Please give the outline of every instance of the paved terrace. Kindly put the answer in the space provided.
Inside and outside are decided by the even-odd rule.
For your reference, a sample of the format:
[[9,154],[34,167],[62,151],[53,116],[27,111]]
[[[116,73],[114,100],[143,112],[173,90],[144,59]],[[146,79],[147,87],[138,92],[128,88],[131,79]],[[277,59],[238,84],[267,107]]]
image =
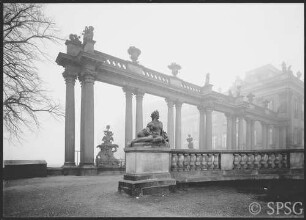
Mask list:
[[[118,181],[122,179],[122,175],[113,175],[111,176],[54,176],[42,178],[37,178],[13,180],[3,182],[3,194],[4,198],[3,213],[4,217],[121,217],[236,217],[254,217],[249,211],[249,205],[253,202],[258,202],[262,208],[261,212],[257,216],[261,216],[271,217],[267,213],[268,209],[266,204],[270,201],[294,202],[298,201],[304,203],[304,180],[280,180],[225,182],[211,182],[200,185],[194,185],[188,188],[180,187],[176,193],[171,193],[167,195],[145,196],[138,198],[133,198],[117,192]],[[283,208],[277,216],[275,212],[273,217],[280,216],[285,216]],[[304,217],[304,211],[302,215],[291,214],[290,217]],[[297,205],[295,209],[297,213],[301,207]]]

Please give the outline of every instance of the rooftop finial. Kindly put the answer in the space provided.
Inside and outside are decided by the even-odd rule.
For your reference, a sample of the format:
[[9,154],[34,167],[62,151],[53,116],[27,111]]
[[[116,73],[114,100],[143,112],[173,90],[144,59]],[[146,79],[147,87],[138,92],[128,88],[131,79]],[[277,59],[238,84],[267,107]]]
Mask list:
[[139,49],[134,46],[130,46],[128,50],[128,54],[130,55],[130,59],[131,59],[133,63],[138,63],[138,58],[141,53],[141,50]]
[[168,68],[173,71],[172,72],[173,76],[175,76],[176,77],[178,73],[178,72],[181,68],[181,66],[180,65],[173,62],[172,61],[171,65],[168,65]]

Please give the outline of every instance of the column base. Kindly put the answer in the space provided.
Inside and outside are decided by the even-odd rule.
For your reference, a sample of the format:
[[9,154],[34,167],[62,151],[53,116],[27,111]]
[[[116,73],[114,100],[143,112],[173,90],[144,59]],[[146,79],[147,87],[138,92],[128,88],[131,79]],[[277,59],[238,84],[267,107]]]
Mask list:
[[98,170],[96,166],[92,164],[80,164],[78,168],[79,170],[79,175],[82,176],[93,176],[98,175]]
[[76,166],[75,162],[65,162],[63,166],[61,167],[64,168],[76,167]]

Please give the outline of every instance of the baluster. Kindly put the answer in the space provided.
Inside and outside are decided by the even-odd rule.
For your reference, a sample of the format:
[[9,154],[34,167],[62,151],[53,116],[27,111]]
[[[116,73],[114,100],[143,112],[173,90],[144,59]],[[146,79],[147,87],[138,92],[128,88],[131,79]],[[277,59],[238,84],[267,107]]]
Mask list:
[[185,153],[184,156],[184,171],[189,171],[190,169],[190,155],[187,153]]
[[178,169],[177,170],[178,164],[177,166],[178,161],[178,157],[176,153],[173,153],[172,156],[172,161],[171,165],[172,171],[177,171]]
[[190,170],[193,171],[195,170],[195,165],[196,157],[194,153],[193,152],[190,156]]
[[207,166],[208,164],[208,169],[213,169],[213,154],[209,153],[211,154],[208,154],[208,159]]
[[281,163],[283,168],[288,168],[289,167],[288,164],[288,158],[287,153],[282,153],[282,162]]
[[268,162],[267,164],[268,157],[267,159],[268,155],[266,153],[262,153],[264,154],[261,154],[261,159],[260,164],[261,162],[261,168],[267,168],[268,166]]
[[203,154],[202,159],[202,170],[207,170],[208,168],[208,158],[207,154]]
[[196,154],[196,164],[195,162],[196,166],[196,170],[201,170],[201,165],[202,165],[201,161],[202,157],[201,159],[201,154]]
[[275,157],[274,153],[272,153],[269,155],[268,164],[268,168],[269,168],[273,169],[275,166]]
[[255,153],[254,168],[256,169],[260,169],[261,167],[261,155],[259,153]]
[[241,168],[246,169],[247,169],[248,164],[247,163],[248,158],[247,157],[246,153],[241,153],[241,158],[240,165],[241,163]]
[[281,168],[281,155],[282,154],[279,153],[275,154],[275,159],[274,163],[276,168]]
[[184,159],[184,155],[181,153],[177,154],[179,155],[178,158],[179,156],[178,161],[178,171],[183,171],[183,168],[184,164],[183,166]]
[[254,168],[254,164],[255,158],[253,154],[252,153],[248,153],[247,156],[247,169],[253,169]]
[[213,157],[214,155],[214,160],[213,165],[214,163],[214,169],[219,169],[219,154],[214,154]]
[[241,168],[240,161],[241,157],[240,157],[239,153],[234,153],[234,162],[233,160],[234,169],[240,169]]

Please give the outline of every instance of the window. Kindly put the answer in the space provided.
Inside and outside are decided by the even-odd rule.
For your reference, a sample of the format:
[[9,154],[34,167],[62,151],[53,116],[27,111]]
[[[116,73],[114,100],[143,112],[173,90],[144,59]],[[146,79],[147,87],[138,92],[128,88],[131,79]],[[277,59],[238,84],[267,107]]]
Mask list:
[[254,146],[258,145],[257,144],[257,131],[258,130],[254,129]]
[[273,143],[273,137],[272,139],[273,135],[273,130],[271,127],[269,130],[269,138],[268,142],[269,140],[269,145],[272,145]]

